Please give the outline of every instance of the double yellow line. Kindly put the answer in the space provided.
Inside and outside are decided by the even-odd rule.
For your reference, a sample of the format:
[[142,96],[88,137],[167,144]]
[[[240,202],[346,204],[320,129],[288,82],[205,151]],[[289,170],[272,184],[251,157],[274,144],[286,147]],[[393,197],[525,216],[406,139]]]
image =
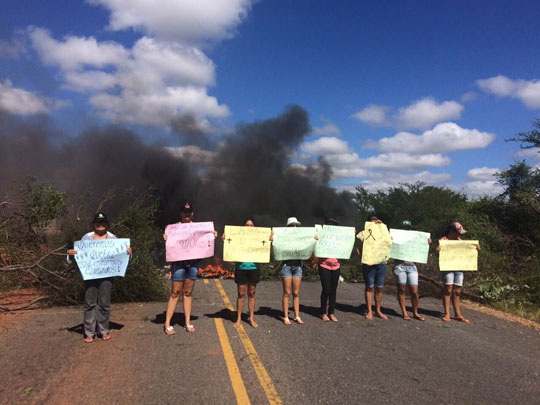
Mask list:
[[[215,318],[216,326],[231,381],[236,398],[238,404],[250,404],[248,395],[236,361],[227,335],[221,318]],[[257,376],[270,404],[273,405],[282,404],[282,401],[278,394],[272,381],[245,330],[243,325],[238,325],[237,330],[242,343],[251,361]],[[227,309],[234,311],[230,301],[219,280],[215,278],[215,283]]]

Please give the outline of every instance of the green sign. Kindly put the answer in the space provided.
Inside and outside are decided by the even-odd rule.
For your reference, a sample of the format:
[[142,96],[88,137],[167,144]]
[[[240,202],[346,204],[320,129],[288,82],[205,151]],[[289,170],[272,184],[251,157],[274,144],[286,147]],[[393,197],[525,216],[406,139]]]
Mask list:
[[429,248],[428,239],[431,237],[429,233],[408,230],[390,229],[390,235],[392,238],[392,248],[389,257],[395,259],[419,263],[427,263]]
[[335,226],[329,225],[324,225],[322,229],[318,233],[318,239],[315,248],[315,256],[324,258],[349,259],[355,242],[355,229],[351,227]]
[[310,259],[313,253],[316,241],[315,237],[316,231],[314,227],[276,227],[272,229],[274,233],[272,246],[275,260],[291,260],[298,259],[305,260]]

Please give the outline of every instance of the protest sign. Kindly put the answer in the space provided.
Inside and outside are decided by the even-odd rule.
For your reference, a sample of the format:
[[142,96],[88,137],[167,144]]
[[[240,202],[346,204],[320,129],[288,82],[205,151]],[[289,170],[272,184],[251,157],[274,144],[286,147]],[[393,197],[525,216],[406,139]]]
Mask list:
[[389,256],[390,258],[419,263],[427,263],[429,248],[428,238],[429,240],[431,234],[418,231],[394,229],[390,229],[390,235],[392,239],[392,247]]
[[316,257],[326,258],[349,259],[354,245],[355,230],[351,227],[336,226],[330,225],[324,225],[322,229],[318,233],[318,239],[316,243],[314,252]]
[[316,232],[314,227],[276,227],[272,229],[274,233],[272,245],[275,259],[278,260],[295,260],[293,259],[305,260],[310,259],[313,253],[316,241],[314,237]]
[[440,240],[439,265],[441,271],[477,271],[477,262],[478,256],[477,245],[479,244],[477,240],[466,240],[461,241],[457,240]]
[[123,239],[102,239],[82,240],[74,242],[74,248],[77,252],[75,259],[81,273],[83,280],[88,280],[119,276],[124,277],[129,261],[129,255],[126,250],[130,247],[130,239],[125,238]]
[[389,257],[390,252],[392,245],[392,241],[387,226],[382,223],[377,223],[370,221],[365,223],[364,231],[359,234],[359,238],[363,240],[362,257],[362,263],[369,265],[373,265],[383,263],[385,263]]
[[224,245],[223,260],[230,262],[243,262],[266,263],[270,263],[270,249],[271,243],[269,239],[271,234],[271,228],[239,226],[229,226],[227,225],[224,232],[225,236]]
[[179,223],[167,225],[164,232],[167,236],[166,245],[166,261],[169,262],[206,258],[214,255],[214,229],[213,222],[192,222],[188,223]]

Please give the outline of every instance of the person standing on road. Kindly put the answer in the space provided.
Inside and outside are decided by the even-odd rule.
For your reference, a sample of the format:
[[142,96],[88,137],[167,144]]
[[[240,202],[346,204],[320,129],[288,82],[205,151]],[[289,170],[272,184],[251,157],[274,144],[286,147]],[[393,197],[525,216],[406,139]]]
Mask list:
[[[400,307],[402,311],[402,316],[404,320],[409,320],[411,319],[407,313],[405,302],[405,294],[408,285],[412,305],[414,318],[424,322],[425,318],[420,315],[418,311],[419,298],[418,285],[418,273],[417,268],[414,262],[404,261],[395,259],[394,274],[396,283],[398,287],[397,292],[397,296]],[[410,230],[412,225],[410,220],[404,220],[401,224],[402,229]],[[431,243],[431,239],[428,239],[428,243]]]
[[[288,316],[289,310],[289,297],[292,290],[293,300],[293,305],[295,317],[293,320],[299,324],[303,324],[304,323],[299,314],[299,292],[302,279],[302,260],[285,260],[282,264],[281,274],[283,287],[283,296],[282,300],[283,312],[284,315],[283,320],[286,325],[290,325],[291,323]],[[291,217],[287,219],[286,227],[297,227],[301,224],[296,217]]]
[[[105,342],[111,339],[109,330],[111,295],[113,277],[102,278],[84,281],[84,286],[85,292],[84,297],[84,331],[86,343],[92,343],[97,332]],[[81,240],[115,239],[118,238],[107,230],[110,224],[106,214],[102,212],[97,212],[92,221],[93,230],[82,237]],[[71,259],[78,253],[76,249],[68,249],[68,262],[71,263]],[[127,248],[127,253],[131,255],[132,251],[131,248]]]
[[[341,266],[339,260],[335,258],[317,258],[317,266],[322,288],[320,300],[321,300],[321,319],[325,322],[331,321],[334,322],[338,322],[338,320],[334,314],[336,304],[337,288],[341,272]],[[338,225],[337,220],[329,218],[325,222],[326,225]]]
[[[454,308],[455,319],[465,323],[469,323],[469,320],[462,315],[460,305],[460,297],[463,285],[464,276],[462,271],[442,271],[441,275],[444,286],[443,301],[444,315],[442,319],[446,322],[450,322],[450,302],[451,300]],[[452,222],[446,229],[443,237],[439,240],[463,240],[460,236],[467,232],[459,222]],[[480,251],[480,247],[478,244],[476,247],[478,251]],[[438,253],[440,250],[440,245],[436,249]]]
[[[167,335],[171,335],[175,334],[175,330],[170,324],[178,303],[181,293],[183,297],[182,301],[185,319],[185,325],[184,327],[187,332],[195,332],[195,328],[190,322],[192,303],[192,294],[199,269],[200,259],[191,260],[177,261],[171,263],[171,275],[172,285],[171,292],[166,311],[166,317],[164,327],[164,331]],[[194,212],[192,207],[189,203],[185,203],[180,212],[180,223],[191,223],[194,216]],[[167,241],[167,235],[163,234],[164,241]],[[213,236],[217,236],[216,231]]]
[[[367,308],[366,319],[371,320],[373,319],[372,305],[373,295],[375,295],[375,307],[376,305],[375,315],[382,319],[388,319],[386,315],[382,313],[381,309],[382,301],[382,291],[387,271],[387,266],[386,261],[373,265],[362,264],[362,271],[365,283],[365,301]],[[383,222],[374,215],[370,216],[369,221],[379,224],[383,224]],[[363,230],[357,237],[363,242],[364,238]],[[358,248],[357,252],[360,256],[360,251]],[[372,293],[375,286],[375,294]]]
[[[254,318],[255,308],[255,297],[256,287],[260,279],[260,270],[255,262],[244,262],[235,264],[235,282],[237,285],[237,318],[233,326],[238,327],[241,323],[241,317],[245,300],[246,292],[248,296],[249,324],[256,329],[259,326]],[[255,227],[253,219],[248,219],[244,222],[246,227]],[[221,238],[225,240],[226,236],[224,233]],[[272,235],[269,239],[272,240]]]

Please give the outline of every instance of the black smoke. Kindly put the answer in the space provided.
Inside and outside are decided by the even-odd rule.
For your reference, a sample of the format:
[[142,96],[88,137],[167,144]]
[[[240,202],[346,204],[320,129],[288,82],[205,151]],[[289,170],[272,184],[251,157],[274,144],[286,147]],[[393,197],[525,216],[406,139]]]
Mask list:
[[178,122],[177,133],[187,143],[198,136],[198,146],[176,155],[160,145],[148,145],[136,133],[117,127],[92,128],[75,137],[68,136],[57,129],[52,121],[45,117],[29,120],[22,120],[6,114],[0,114],[0,193],[7,194],[10,181],[32,175],[40,181],[53,182],[74,195],[84,195],[89,191],[96,197],[111,189],[119,191],[132,187],[140,192],[151,187],[161,208],[156,222],[162,226],[179,220],[179,207],[187,200],[194,206],[197,220],[214,220],[219,230],[224,224],[242,224],[247,217],[254,218],[257,226],[283,226],[288,216],[297,216],[306,226],[321,222],[331,216],[345,225],[356,225],[358,212],[349,193],[339,193],[328,184],[332,176],[331,168],[322,158],[308,165],[291,165],[295,152],[311,131],[307,112],[299,106],[290,106],[278,117],[258,122],[239,124],[235,131],[220,142],[212,142],[214,150],[205,149],[209,142],[188,118]]

